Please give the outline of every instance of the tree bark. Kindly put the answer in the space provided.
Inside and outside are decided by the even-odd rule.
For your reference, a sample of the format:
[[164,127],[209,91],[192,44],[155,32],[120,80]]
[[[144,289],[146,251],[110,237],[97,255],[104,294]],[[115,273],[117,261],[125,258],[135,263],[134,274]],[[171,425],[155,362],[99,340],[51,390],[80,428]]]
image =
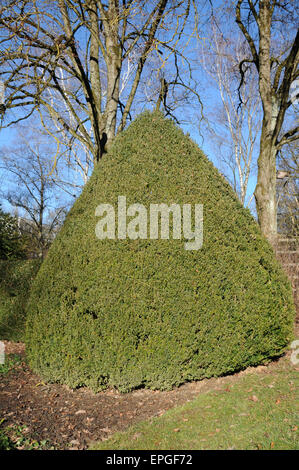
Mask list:
[[271,140],[266,136],[265,127],[263,126],[260,144],[260,152],[258,160],[258,173],[257,184],[254,192],[258,217],[258,221],[262,232],[269,241],[273,244],[275,244],[277,231],[277,215],[276,192],[276,157],[277,151]]
[[[298,126],[292,129],[280,137],[285,118],[286,112],[290,105],[289,94],[291,83],[298,77],[299,30],[289,48],[286,40],[284,46],[288,54],[274,57],[271,48],[271,34],[273,26],[274,9],[282,14],[289,3],[273,2],[269,0],[260,0],[256,11],[257,2],[238,0],[236,8],[236,20],[250,48],[251,56],[240,64],[240,69],[242,77],[240,87],[244,81],[245,72],[242,65],[247,62],[255,64],[259,80],[259,89],[263,110],[263,119],[260,143],[260,152],[258,160],[258,175],[255,196],[258,219],[262,232],[271,243],[275,244],[277,236],[276,174],[276,160],[277,154],[281,147],[291,141],[299,138]],[[246,6],[255,22],[258,30],[258,38],[254,40],[250,33],[249,15],[245,24],[242,20],[241,13],[241,6]],[[286,27],[283,15],[279,20],[275,17],[275,21]],[[270,71],[274,63],[276,67]]]

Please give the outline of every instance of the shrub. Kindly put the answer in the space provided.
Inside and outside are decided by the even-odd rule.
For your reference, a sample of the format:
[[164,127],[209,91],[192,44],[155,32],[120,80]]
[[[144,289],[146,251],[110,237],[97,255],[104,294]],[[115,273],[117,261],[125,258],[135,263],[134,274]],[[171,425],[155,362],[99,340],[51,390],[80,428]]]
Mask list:
[[[68,215],[64,225],[51,247],[34,283],[28,306],[26,338],[27,356],[33,369],[48,381],[65,383],[71,387],[89,386],[96,392],[110,386],[125,392],[143,386],[155,389],[169,389],[185,382],[233,372],[265,361],[282,354],[292,337],[294,309],[290,284],[249,211],[243,208],[231,188],[201,151],[172,121],[164,119],[160,113],[145,113],[135,120],[116,140],[95,171]],[[202,249],[190,251],[184,249],[185,240],[99,239],[95,236],[96,223],[95,210],[100,203],[109,203],[116,207],[119,194],[127,197],[127,204],[140,203],[148,208],[150,203],[204,204],[204,240]]]
[[19,341],[23,339],[25,328],[25,307],[29,294],[31,285],[40,265],[40,260],[14,260],[6,261],[0,260],[0,339]]
[[25,237],[20,234],[17,223],[17,219],[9,214],[3,211],[0,204],[0,260],[7,259],[17,259],[25,257],[25,250],[27,241]]

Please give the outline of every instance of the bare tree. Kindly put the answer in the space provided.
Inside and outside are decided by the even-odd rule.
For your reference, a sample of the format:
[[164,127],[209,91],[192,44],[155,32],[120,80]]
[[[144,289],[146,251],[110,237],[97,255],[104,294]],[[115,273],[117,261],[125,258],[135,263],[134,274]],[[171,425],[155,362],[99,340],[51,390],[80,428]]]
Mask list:
[[[183,35],[192,6],[197,19],[197,9],[195,0],[110,0],[106,3],[100,0],[4,0],[0,9],[0,41],[1,45],[0,72],[6,88],[5,106],[8,124],[27,118],[36,110],[40,110],[43,124],[58,144],[64,144],[67,135],[69,146],[78,139],[87,153],[91,153],[93,162],[98,162],[107,145],[112,141],[116,133],[124,129],[132,107],[146,62],[156,53],[161,59],[159,67],[164,67],[167,61],[172,60],[173,66],[178,68],[178,57],[183,56],[179,46],[185,39]],[[184,86],[181,76],[177,73],[176,85]],[[10,111],[17,110],[17,116],[13,119]]]
[[252,71],[247,73],[247,86],[240,90],[243,106],[239,106],[238,90],[239,80],[239,64],[246,56],[247,49],[243,39],[240,35],[236,37],[229,36],[225,37],[218,27],[221,21],[213,20],[209,32],[207,40],[202,46],[199,59],[210,80],[212,88],[217,90],[220,99],[207,115],[209,124],[205,127],[208,134],[216,144],[217,150],[217,156],[221,170],[230,182],[243,205],[250,205],[253,196],[247,192],[249,180],[256,163],[255,159],[256,143],[260,129],[260,100],[257,89],[257,82]]
[[[299,138],[299,127],[294,123],[294,119],[288,118],[288,112],[291,111],[292,101],[290,97],[290,88],[299,76],[299,33],[296,12],[296,2],[292,1],[266,0],[238,0],[236,6],[236,21],[249,46],[250,54],[240,62],[241,81],[239,90],[242,89],[249,65],[253,64],[258,74],[259,90],[262,103],[263,115],[258,163],[258,177],[255,192],[255,199],[259,223],[264,234],[271,242],[275,243],[277,231],[276,176],[276,164],[277,154],[283,146]],[[284,129],[289,125],[288,130]]]
[[[49,138],[43,141],[41,136],[37,135],[35,130],[29,130],[27,125],[26,134],[18,133],[18,138],[12,147],[2,148],[0,156],[1,161],[0,167],[7,180],[1,191],[2,195],[12,206],[18,218],[20,231],[30,239],[30,249],[37,254],[42,257],[49,246],[62,222],[70,202],[58,188],[56,183],[61,184],[61,179],[56,179],[51,171],[53,149],[49,148]],[[58,164],[55,169],[55,173],[58,173]]]

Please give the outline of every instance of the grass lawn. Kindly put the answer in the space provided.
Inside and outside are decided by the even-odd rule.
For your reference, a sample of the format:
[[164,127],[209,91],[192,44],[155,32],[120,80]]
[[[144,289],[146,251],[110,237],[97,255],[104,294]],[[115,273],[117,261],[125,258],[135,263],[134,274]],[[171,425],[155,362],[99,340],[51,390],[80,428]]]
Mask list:
[[107,440],[92,445],[91,449],[102,450],[106,449],[123,450],[164,450],[239,449],[243,450],[252,449],[273,450],[284,449],[299,449],[299,411],[298,372],[287,357],[277,364],[266,367],[260,372],[252,369],[237,380],[232,376],[230,381],[220,390],[213,390],[199,395],[193,400],[182,406],[170,410],[163,415],[138,424],[130,428],[125,432],[118,432]]

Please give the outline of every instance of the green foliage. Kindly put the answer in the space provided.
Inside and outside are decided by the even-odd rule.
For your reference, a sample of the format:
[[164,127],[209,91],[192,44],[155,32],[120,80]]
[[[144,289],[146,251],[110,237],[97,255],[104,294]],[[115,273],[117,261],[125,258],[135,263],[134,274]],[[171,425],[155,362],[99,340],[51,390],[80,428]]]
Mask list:
[[[71,387],[88,386],[97,391],[110,386],[125,392],[143,386],[155,389],[169,389],[186,381],[227,374],[281,355],[292,338],[294,310],[291,288],[267,241],[263,238],[253,217],[241,205],[231,188],[201,151],[172,121],[164,119],[160,113],[144,113],[118,137],[97,168],[67,217],[65,224],[52,245],[34,283],[28,307],[26,338],[27,357],[33,369],[49,381],[65,383]],[[127,196],[127,204],[140,203],[149,208],[150,203],[204,204],[204,246],[199,251],[185,251],[185,240],[97,239],[95,235],[96,222],[95,209],[100,203],[109,203],[116,207],[119,194]]]
[[17,220],[9,214],[3,211],[0,205],[0,260],[5,259],[14,259],[23,258],[25,253],[25,246],[26,242],[24,238],[20,234],[18,230],[17,224]]
[[9,355],[7,359],[6,357],[5,360],[4,364],[0,364],[0,375],[6,375],[18,365],[21,363],[21,357],[18,355]]
[[[11,440],[10,438],[5,431],[5,430],[0,429],[0,449],[1,451],[6,450],[13,450],[15,449],[15,445],[14,444]],[[4,420],[3,421],[3,418],[0,422],[1,425]]]
[[25,308],[32,282],[40,266],[40,260],[0,260],[0,339],[19,341],[23,339],[25,327]]
[[[0,450],[55,450],[55,449],[48,440],[37,441],[37,440],[29,438],[26,434],[27,434],[28,428],[24,425],[14,425],[1,429],[0,430]],[[0,422],[0,426],[6,420],[2,419]]]

